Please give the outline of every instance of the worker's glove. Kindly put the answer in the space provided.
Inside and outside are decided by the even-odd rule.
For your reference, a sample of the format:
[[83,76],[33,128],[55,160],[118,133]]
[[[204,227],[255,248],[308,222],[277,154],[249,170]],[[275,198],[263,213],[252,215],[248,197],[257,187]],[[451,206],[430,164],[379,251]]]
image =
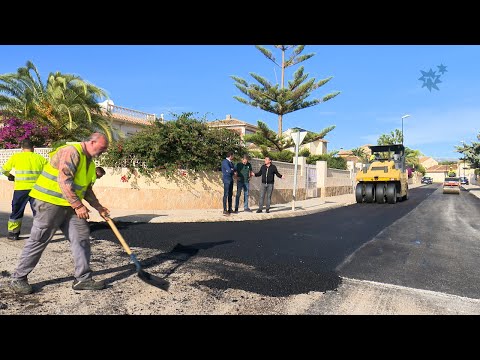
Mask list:
[[10,174],[9,176],[8,174],[8,180],[10,181],[14,181],[15,180],[15,176]]

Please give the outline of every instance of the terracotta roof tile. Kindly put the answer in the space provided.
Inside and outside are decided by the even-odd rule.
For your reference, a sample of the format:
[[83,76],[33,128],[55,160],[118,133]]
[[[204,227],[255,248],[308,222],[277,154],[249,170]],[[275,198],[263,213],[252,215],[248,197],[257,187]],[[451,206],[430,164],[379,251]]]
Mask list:
[[457,164],[453,164],[451,165],[435,165],[426,169],[426,172],[447,172],[450,170],[450,166],[454,172],[458,170],[458,168]]
[[234,125],[246,126],[255,127],[256,129],[256,126],[237,119],[225,119],[223,120],[218,120],[212,121],[208,123],[209,125],[222,126],[236,126]]
[[140,124],[148,126],[152,125],[153,123],[154,122],[143,119],[132,117],[126,115],[120,114],[112,114],[111,118],[115,119],[136,124]]

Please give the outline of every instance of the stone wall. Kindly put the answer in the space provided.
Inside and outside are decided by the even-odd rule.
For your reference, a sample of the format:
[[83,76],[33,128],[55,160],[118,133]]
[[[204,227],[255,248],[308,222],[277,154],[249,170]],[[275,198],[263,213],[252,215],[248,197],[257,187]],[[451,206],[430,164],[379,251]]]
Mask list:
[[[98,198],[103,205],[112,209],[135,209],[150,210],[163,209],[167,210],[176,209],[222,209],[223,185],[220,171],[212,172],[198,172],[193,176],[180,170],[172,178],[166,178],[165,174],[159,173],[153,180],[140,175],[127,177],[129,173],[126,168],[117,169],[105,168],[107,174],[95,182],[94,190]],[[326,162],[317,162],[317,197],[321,197],[323,188],[326,196],[331,196],[349,193],[353,193],[349,171],[326,169]],[[275,184],[272,196],[272,205],[292,202],[295,164],[274,161],[278,171],[284,176],[283,180],[275,176]],[[306,198],[306,187],[307,179],[305,158],[299,157],[298,161],[296,199],[301,200]],[[252,177],[250,184],[249,205],[254,207],[258,204],[261,182],[261,177]],[[13,182],[9,182],[4,175],[0,175],[0,200],[11,201],[13,190]],[[264,161],[263,159],[251,159],[253,171],[258,172]],[[15,150],[0,150],[0,158],[3,159],[2,165]],[[44,156],[48,156],[48,151],[38,149]],[[236,187],[235,182],[233,193],[233,201],[235,201]],[[240,199],[240,207],[243,207],[243,193]]]

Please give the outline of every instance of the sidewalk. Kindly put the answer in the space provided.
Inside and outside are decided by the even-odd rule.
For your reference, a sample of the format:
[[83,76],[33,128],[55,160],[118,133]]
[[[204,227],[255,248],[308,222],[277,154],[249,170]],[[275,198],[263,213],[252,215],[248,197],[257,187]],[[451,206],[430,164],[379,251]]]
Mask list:
[[[133,222],[168,223],[201,222],[253,221],[279,218],[286,218],[307,215],[339,207],[346,206],[356,203],[354,193],[323,198],[312,198],[305,200],[299,200],[295,202],[295,210],[292,210],[292,203],[278,204],[272,205],[267,215],[264,208],[262,213],[256,213],[257,206],[251,207],[252,212],[244,212],[243,208],[239,209],[239,213],[225,216],[221,207],[217,209],[168,210],[152,210],[122,209],[110,209],[111,215],[116,221]],[[478,197],[480,197],[480,186],[476,185],[463,186],[468,191]],[[92,209],[91,216],[91,221],[103,221],[96,211]],[[425,186],[424,184],[410,184],[410,189],[418,187]]]
[[[265,207],[262,213],[256,213],[258,206],[251,207],[252,212],[244,212],[243,207],[239,209],[238,214],[223,215],[223,209],[203,209],[181,210],[154,210],[144,211],[140,210],[110,209],[112,218],[118,221],[131,222],[169,223],[178,222],[212,222],[235,221],[249,221],[300,216],[306,215],[355,203],[355,198],[353,194],[348,194],[325,198],[313,198],[295,202],[295,210],[292,210],[292,203],[279,204],[275,204],[270,207],[270,213],[265,213]],[[103,221],[96,211],[92,211],[92,221]]]
[[[271,206],[270,213],[266,213],[264,208],[262,213],[256,213],[258,206],[252,207],[252,212],[244,212],[243,208],[239,209],[239,213],[227,216],[223,215],[223,209],[200,209],[178,210],[160,210],[119,209],[109,208],[111,216],[114,221],[129,222],[170,223],[203,222],[246,221],[261,220],[292,217],[306,215],[355,203],[355,198],[353,194],[346,194],[323,199],[319,198],[313,198],[295,202],[295,210],[292,210],[292,203],[280,204],[275,204]],[[11,202],[0,201],[0,217],[3,221],[7,222],[11,209]],[[96,210],[90,208],[90,221],[97,222],[105,221],[100,216]],[[25,211],[24,223],[27,227],[31,222],[32,213],[28,204]]]
[[[283,204],[275,204],[271,206],[269,214],[265,213],[265,208],[262,213],[256,213],[257,207],[252,207],[252,212],[244,212],[243,208],[239,209],[239,213],[227,216],[223,215],[222,208],[212,209],[172,210],[163,210],[119,209],[110,208],[111,217],[116,221],[127,222],[172,223],[201,222],[253,221],[280,218],[286,218],[307,215],[339,207],[351,205],[355,203],[355,198],[354,193],[323,198],[313,198],[305,200],[299,200],[295,202],[295,210],[292,210],[292,206],[291,202]],[[6,222],[11,210],[11,203],[4,201],[0,203],[0,218]],[[90,221],[98,222],[105,221],[99,216],[98,212],[92,209],[90,216]],[[27,204],[24,222],[27,227],[27,222],[31,224],[31,210]],[[425,185],[420,184],[410,185],[411,188]],[[480,191],[471,191],[476,195],[480,197]],[[470,185],[471,188],[477,188],[480,190],[480,186]]]
[[462,185],[462,189],[463,188],[469,192],[471,194],[479,198],[480,198],[480,185],[474,184],[471,184],[467,185]]

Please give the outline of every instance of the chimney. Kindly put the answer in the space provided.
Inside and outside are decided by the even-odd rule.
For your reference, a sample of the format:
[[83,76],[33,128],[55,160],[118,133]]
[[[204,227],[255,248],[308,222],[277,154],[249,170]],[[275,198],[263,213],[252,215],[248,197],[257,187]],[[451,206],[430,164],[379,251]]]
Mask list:
[[233,117],[229,114],[226,115],[226,120],[231,120],[232,118]]

